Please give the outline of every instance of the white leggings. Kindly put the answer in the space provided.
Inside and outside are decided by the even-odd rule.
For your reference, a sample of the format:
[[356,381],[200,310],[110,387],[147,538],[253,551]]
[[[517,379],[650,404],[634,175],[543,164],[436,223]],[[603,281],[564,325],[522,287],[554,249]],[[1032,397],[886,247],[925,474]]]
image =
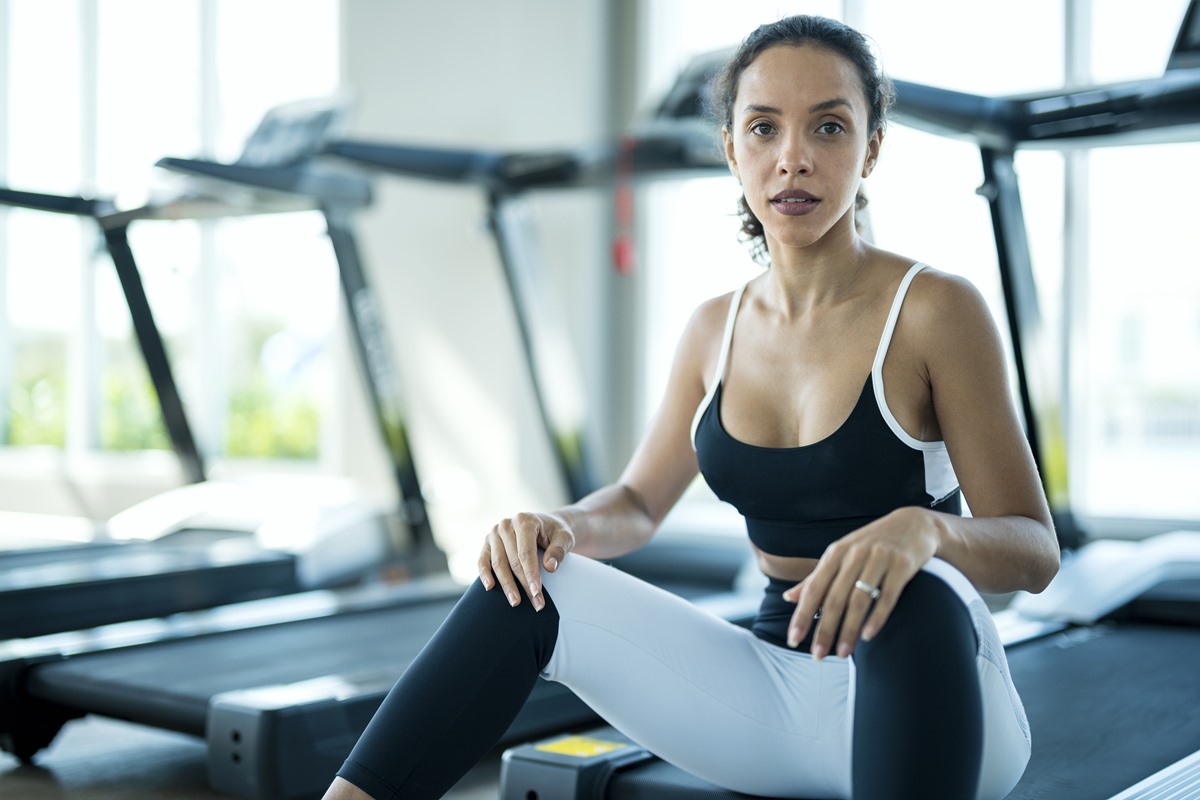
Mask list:
[[[855,699],[855,658],[814,660],[809,654],[772,644],[653,585],[583,556],[571,554],[556,573],[543,573],[543,581],[560,617],[557,641],[542,677],[565,684],[617,729],[666,761],[714,783],[742,792],[773,797],[850,798]],[[982,599],[962,573],[936,558],[923,569],[945,582],[969,610],[978,642],[976,661],[983,705],[983,758],[977,799],[1001,799],[1016,785],[1030,757],[1029,726],[1012,682],[995,626]],[[926,709],[929,714],[953,713],[954,709]],[[913,735],[920,736],[921,719],[914,719]]]

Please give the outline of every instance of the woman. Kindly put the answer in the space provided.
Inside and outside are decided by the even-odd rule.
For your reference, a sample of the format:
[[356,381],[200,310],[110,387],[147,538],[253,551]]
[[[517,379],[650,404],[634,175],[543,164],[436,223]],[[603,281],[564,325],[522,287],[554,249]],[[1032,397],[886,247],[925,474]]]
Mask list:
[[[743,188],[743,227],[770,269],[732,294],[709,301],[694,313],[679,345],[661,409],[620,480],[555,513],[521,513],[494,526],[481,549],[478,581],[389,696],[339,774],[326,798],[419,798],[439,796],[491,748],[520,708],[538,675],[563,682],[621,731],[663,758],[720,785],[751,794],[812,798],[1000,798],[1015,785],[1029,757],[1029,731],[990,617],[976,591],[1043,590],[1058,568],[1058,548],[1036,470],[1010,400],[1001,346],[982,299],[967,282],[866,244],[855,232],[855,201],[880,152],[891,91],[862,36],[839,22],[794,16],[757,29],[741,47],[712,87],[728,164]],[[699,470],[717,494],[741,510],[768,586],[753,632],[738,628],[592,559],[615,557],[644,544]],[[959,516],[960,485],[975,516]]]

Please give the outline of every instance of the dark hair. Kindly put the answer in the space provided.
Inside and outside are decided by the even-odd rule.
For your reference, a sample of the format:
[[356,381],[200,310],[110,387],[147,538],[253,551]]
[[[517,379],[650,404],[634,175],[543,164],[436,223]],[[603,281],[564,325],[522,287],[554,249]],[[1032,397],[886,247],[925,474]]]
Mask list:
[[[732,130],[734,104],[742,75],[748,66],[767,49],[777,45],[798,46],[809,44],[824,47],[846,58],[857,70],[869,108],[869,135],[885,126],[889,109],[894,101],[894,89],[891,82],[882,72],[866,38],[856,30],[838,21],[818,16],[796,15],[760,26],[743,41],[734,54],[713,77],[708,97],[709,112],[722,128]],[[753,213],[743,195],[738,202],[738,213],[742,220],[741,237],[750,243],[752,256],[761,263],[770,263],[762,224]],[[868,202],[861,191],[855,199],[855,210],[862,210]]]

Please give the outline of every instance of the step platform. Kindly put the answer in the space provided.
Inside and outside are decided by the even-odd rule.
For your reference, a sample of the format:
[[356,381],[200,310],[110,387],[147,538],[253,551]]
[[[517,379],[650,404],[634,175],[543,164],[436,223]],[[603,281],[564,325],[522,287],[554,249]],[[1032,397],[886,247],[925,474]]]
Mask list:
[[613,728],[606,726],[590,730],[580,735],[562,735],[508,749],[502,756],[500,800],[603,800],[617,795],[625,800],[768,800],[759,796],[743,794],[719,787],[658,759]]

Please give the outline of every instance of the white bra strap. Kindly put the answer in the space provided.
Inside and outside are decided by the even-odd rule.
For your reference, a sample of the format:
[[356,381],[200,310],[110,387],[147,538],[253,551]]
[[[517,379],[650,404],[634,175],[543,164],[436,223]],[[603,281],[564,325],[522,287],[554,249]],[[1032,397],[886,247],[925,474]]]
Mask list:
[[885,325],[872,367],[874,373],[881,369],[894,332],[904,299],[912,281],[918,273],[927,266],[922,263],[915,263],[904,276],[899,285],[888,316]]
[[912,448],[925,451],[944,448],[944,442],[924,442],[913,437],[903,430],[887,403],[884,388],[882,368],[905,297],[913,279],[927,265],[918,262],[913,265],[904,276],[898,288],[886,322],[872,367],[872,382],[878,406],[887,424],[898,438]]
[[695,448],[696,433],[701,417],[711,403],[718,387],[723,379],[734,328],[736,318],[745,289],[745,283],[733,293],[731,300],[715,373],[705,396],[694,413],[691,429],[691,440]]
[[731,346],[732,337],[736,319],[746,286],[744,284],[733,293],[727,318],[715,373],[711,386],[713,387],[723,379],[729,351]]

